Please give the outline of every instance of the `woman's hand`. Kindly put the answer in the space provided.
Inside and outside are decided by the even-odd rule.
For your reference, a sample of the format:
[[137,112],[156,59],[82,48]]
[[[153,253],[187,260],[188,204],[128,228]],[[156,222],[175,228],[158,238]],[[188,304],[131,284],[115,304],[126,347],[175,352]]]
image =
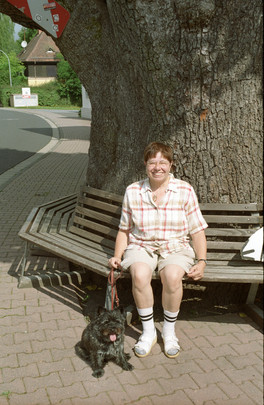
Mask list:
[[117,257],[113,257],[109,259],[108,264],[111,269],[112,267],[116,269],[119,269],[117,268],[121,267],[121,259]]
[[205,262],[201,261],[192,266],[188,274],[186,275],[190,278],[191,278],[195,281],[197,281],[201,279],[204,275],[204,271],[206,264]]

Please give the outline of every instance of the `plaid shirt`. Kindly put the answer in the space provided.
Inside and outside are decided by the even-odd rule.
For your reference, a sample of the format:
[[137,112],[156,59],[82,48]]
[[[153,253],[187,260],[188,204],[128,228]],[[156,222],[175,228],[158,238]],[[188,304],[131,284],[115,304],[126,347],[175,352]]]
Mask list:
[[129,244],[127,249],[137,246],[139,249],[144,248],[150,253],[155,252],[164,257],[171,253],[176,252],[183,248],[192,249],[189,243],[189,239],[188,235],[204,230],[208,226],[201,213],[196,195],[191,185],[184,181],[175,178],[170,173],[170,180],[162,203],[158,207],[154,202],[152,198],[152,192],[148,178],[142,181],[136,182],[127,187],[124,197],[119,228],[121,230],[129,230]]

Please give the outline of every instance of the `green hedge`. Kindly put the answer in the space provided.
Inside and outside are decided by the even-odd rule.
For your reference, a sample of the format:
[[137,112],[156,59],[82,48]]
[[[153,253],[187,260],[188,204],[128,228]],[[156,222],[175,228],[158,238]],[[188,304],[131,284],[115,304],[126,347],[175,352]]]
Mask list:
[[[38,94],[38,102],[39,106],[48,107],[68,107],[72,105],[72,104],[69,98],[61,98],[59,92],[59,86],[57,82],[51,82],[53,83],[48,83],[41,86],[34,87],[30,87],[31,94]],[[0,87],[0,103],[4,107],[10,106],[10,94],[22,94],[22,87],[29,87],[26,83],[25,85],[22,85],[10,87],[11,86]],[[81,104],[77,105],[81,107]]]

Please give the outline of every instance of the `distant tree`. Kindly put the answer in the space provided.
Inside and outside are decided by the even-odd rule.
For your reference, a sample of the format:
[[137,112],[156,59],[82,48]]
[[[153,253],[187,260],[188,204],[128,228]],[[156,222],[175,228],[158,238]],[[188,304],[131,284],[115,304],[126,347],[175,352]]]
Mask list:
[[37,35],[38,31],[37,29],[24,28],[24,26],[18,33],[18,38],[16,42],[19,47],[20,51],[21,49],[21,44],[24,40],[28,43]]
[[81,83],[79,79],[67,61],[63,57],[60,53],[59,55],[60,61],[57,66],[57,74],[58,88],[58,92],[61,98],[66,98],[70,100],[72,104],[80,105],[81,101]]
[[8,54],[10,52],[15,49],[14,30],[14,24],[9,16],[2,14],[0,14],[0,49],[6,53]]
[[[13,51],[8,54],[9,59],[10,63],[12,82],[13,85],[17,85],[23,83],[26,79],[24,75],[25,66],[21,63],[17,57],[15,52]],[[8,60],[5,55],[3,55],[0,51],[0,87],[7,86],[10,84],[9,69]]]

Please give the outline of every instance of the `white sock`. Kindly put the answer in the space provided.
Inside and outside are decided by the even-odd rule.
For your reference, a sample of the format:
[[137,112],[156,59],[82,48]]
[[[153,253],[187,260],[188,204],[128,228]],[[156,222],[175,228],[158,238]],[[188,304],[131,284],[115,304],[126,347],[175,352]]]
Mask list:
[[164,310],[164,317],[163,330],[162,335],[165,336],[174,336],[175,334],[175,322],[176,322],[179,311],[175,312],[171,312],[166,310]]
[[141,319],[143,330],[143,334],[150,335],[148,336],[153,336],[155,332],[155,328],[153,314],[153,307],[149,307],[151,308],[146,308],[140,309],[142,308],[137,308],[138,313]]

